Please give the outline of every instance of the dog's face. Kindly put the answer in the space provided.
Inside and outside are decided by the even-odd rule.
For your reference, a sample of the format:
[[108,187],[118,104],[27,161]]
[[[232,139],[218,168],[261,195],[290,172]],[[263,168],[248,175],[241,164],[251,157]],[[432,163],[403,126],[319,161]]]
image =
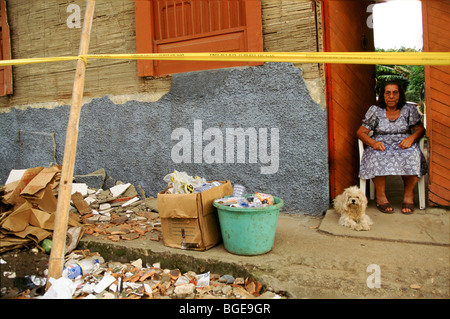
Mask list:
[[355,218],[359,218],[363,213],[364,214],[367,207],[368,202],[364,192],[360,190],[358,186],[352,186],[344,190],[344,192],[337,196],[334,200],[334,207],[336,212],[340,215],[351,215]]
[[353,186],[348,188],[344,191],[344,195],[346,200],[346,204],[348,207],[355,206],[364,207],[362,206],[367,206],[367,198],[365,194],[357,187]]
[[350,208],[351,207],[364,207],[364,209],[367,205],[367,198],[363,192],[357,187],[353,186],[346,189],[345,190],[343,194],[344,196],[345,205]]
[[353,186],[344,190],[344,192],[337,196],[334,200],[334,204],[335,212],[340,216],[339,220],[339,224],[357,230],[369,230],[372,222],[368,215],[366,215],[366,210],[368,201],[363,191],[361,191],[358,186]]

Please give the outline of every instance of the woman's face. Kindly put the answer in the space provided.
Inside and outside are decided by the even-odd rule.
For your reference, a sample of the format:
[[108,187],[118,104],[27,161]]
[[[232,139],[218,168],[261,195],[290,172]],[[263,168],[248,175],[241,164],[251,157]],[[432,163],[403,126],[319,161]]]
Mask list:
[[386,105],[386,106],[391,108],[396,107],[399,101],[400,95],[398,85],[394,84],[390,84],[385,87],[384,97]]

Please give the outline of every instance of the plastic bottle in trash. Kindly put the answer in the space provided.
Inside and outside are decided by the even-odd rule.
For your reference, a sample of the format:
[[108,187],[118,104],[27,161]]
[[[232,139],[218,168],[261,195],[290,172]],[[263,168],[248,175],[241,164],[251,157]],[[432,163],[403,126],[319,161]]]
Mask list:
[[66,268],[67,272],[67,277],[70,279],[74,279],[81,275],[81,276],[85,276],[93,272],[97,269],[99,268],[99,259],[95,257],[90,257],[70,265]]
[[245,189],[247,189],[243,186],[238,184],[235,184],[233,188],[233,197],[243,197],[245,193]]
[[217,181],[209,183],[202,184],[202,185],[195,188],[194,191],[195,192],[202,192],[217,186],[219,186],[222,184],[219,182],[215,182]]

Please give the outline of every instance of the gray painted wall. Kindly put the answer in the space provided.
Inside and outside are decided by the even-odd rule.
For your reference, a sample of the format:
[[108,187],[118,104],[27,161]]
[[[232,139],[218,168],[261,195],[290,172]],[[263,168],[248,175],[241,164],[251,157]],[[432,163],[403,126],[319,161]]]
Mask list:
[[[270,193],[285,200],[285,210],[308,214],[322,214],[329,206],[326,111],[311,99],[302,77],[301,70],[288,63],[268,63],[263,66],[202,71],[174,75],[170,92],[154,103],[131,101],[120,105],[112,103],[108,97],[95,99],[82,107],[75,168],[74,174],[87,174],[103,167],[110,179],[129,182],[144,189],[147,196],[154,196],[166,186],[162,177],[176,169],[211,180],[229,179],[232,183],[241,183],[251,192],[258,191]],[[9,112],[0,114],[0,185],[5,182],[10,170],[39,166],[47,166],[53,162],[62,163],[69,105],[52,109],[13,109]]]

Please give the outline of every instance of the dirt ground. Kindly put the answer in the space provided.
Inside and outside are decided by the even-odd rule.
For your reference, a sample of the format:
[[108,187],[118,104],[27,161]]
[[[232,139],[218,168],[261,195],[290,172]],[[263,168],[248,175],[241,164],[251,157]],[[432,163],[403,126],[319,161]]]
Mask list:
[[[7,263],[0,264],[0,298],[12,298],[17,296],[22,291],[27,289],[27,285],[29,281],[26,276],[30,277],[34,275],[39,278],[45,278],[45,272],[48,268],[49,255],[43,252],[34,252],[30,249],[26,248],[22,248],[6,252],[0,255],[0,258]],[[34,290],[38,296],[44,293],[43,289],[35,288]]]

